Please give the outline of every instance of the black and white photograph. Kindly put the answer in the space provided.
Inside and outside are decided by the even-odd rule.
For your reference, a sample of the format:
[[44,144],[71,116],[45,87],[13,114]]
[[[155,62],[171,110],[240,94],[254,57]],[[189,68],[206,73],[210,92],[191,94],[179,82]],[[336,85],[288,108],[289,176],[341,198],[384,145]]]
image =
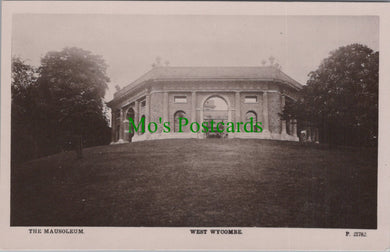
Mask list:
[[[98,230],[122,229],[175,230],[195,239],[201,236],[237,239],[257,230],[276,230],[336,231],[340,238],[362,242],[380,229],[379,214],[381,208],[379,177],[384,174],[379,166],[381,136],[380,113],[380,71],[386,71],[382,68],[381,15],[365,14],[302,15],[292,14],[243,14],[239,12],[226,14],[178,13],[111,12],[55,11],[13,13],[10,17],[8,72],[7,92],[8,112],[2,115],[2,148],[8,149],[8,168],[9,201],[8,227],[23,231],[30,237],[66,234],[80,237],[90,228]],[[4,145],[4,119],[8,115],[9,146]],[[107,9],[114,8],[114,3],[107,4]]]

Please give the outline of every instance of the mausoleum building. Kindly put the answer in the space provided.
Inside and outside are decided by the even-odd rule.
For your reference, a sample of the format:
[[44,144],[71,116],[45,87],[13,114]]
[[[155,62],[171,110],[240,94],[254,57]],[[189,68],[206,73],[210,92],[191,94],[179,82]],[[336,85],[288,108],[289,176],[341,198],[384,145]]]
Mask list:
[[[215,135],[205,133],[201,131],[195,133],[190,130],[189,124],[179,132],[179,118],[186,118],[190,122],[196,122],[200,124],[211,121],[228,123],[247,122],[252,118],[254,122],[261,122],[262,131],[246,132],[241,123],[239,132],[227,133],[220,136],[230,138],[245,138],[270,139],[292,141],[298,141],[296,121],[282,121],[280,115],[286,102],[298,99],[298,92],[303,86],[275,67],[270,66],[262,67],[182,67],[158,66],[153,68],[138,79],[116,92],[113,99],[108,104],[112,111],[112,143],[158,139],[177,138],[198,138],[215,137]],[[146,126],[151,122],[156,122],[158,126],[156,132],[151,133],[147,130],[143,133],[129,130],[129,117],[137,124],[144,118]],[[169,133],[163,131],[162,123],[169,122],[171,129]]]

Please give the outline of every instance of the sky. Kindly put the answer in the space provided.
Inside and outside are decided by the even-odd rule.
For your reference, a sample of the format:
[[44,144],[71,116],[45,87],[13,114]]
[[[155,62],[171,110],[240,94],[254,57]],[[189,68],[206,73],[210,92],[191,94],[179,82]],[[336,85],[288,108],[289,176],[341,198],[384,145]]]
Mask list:
[[221,15],[217,16],[201,15],[117,15],[101,14],[97,15],[75,14],[18,14],[13,17],[12,44],[12,55],[21,57],[33,66],[39,66],[41,58],[49,51],[59,51],[66,47],[78,47],[102,56],[108,65],[107,74],[110,78],[109,89],[106,94],[105,101],[111,100],[116,86],[124,87],[151,69],[157,57],[161,58],[162,62],[169,61],[169,66],[260,66],[272,55],[281,66],[283,72],[304,85],[308,78],[308,73],[317,69],[323,59],[329,56],[329,52],[352,43],[358,43],[366,45],[375,51],[379,51],[379,18],[374,16],[241,16]]

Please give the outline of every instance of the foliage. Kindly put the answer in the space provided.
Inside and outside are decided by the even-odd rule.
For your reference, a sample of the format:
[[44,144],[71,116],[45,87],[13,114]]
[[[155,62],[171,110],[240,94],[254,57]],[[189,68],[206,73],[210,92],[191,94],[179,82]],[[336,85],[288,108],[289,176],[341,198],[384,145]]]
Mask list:
[[12,104],[11,109],[11,146],[12,158],[18,160],[23,160],[28,159],[35,155],[37,143],[34,137],[34,132],[30,124],[33,118],[34,104],[34,92],[36,88],[37,70],[18,57],[12,57],[12,64],[11,89]]
[[57,128],[61,129],[66,135],[81,135],[85,137],[88,131],[94,131],[94,127],[101,127],[105,122],[105,117],[102,112],[103,108],[103,99],[109,78],[106,75],[106,65],[104,61],[100,56],[94,55],[87,51],[77,48],[66,48],[62,51],[58,52],[49,52],[41,61],[39,84],[41,88],[42,96],[50,106],[46,108],[47,116]]
[[301,122],[301,126],[314,126],[320,128],[320,141],[332,144],[354,145],[367,144],[375,144],[377,140],[378,130],[378,84],[379,52],[375,52],[366,46],[358,44],[352,44],[350,45],[341,47],[336,50],[331,52],[329,57],[323,60],[323,61],[317,70],[309,73],[309,79],[301,92],[301,99],[295,102],[286,105],[282,115],[284,119],[296,118]]
[[[18,128],[17,132],[22,131],[22,126],[28,125],[35,142],[35,152],[30,158],[54,153],[71,148],[80,136],[85,146],[89,146],[109,143],[109,130],[107,120],[103,110],[104,104],[103,100],[109,79],[106,75],[107,66],[101,56],[94,55],[90,52],[77,48],[66,48],[58,52],[48,52],[41,60],[41,66],[31,74],[32,68],[19,60],[14,62],[12,88],[13,100],[12,109],[26,110],[24,113],[15,113],[15,115],[22,114],[24,118],[28,119],[28,124],[22,117],[14,121],[15,129]],[[21,92],[25,89],[30,91],[26,93]],[[22,98],[16,100],[17,96]],[[21,151],[26,148],[22,146]]]

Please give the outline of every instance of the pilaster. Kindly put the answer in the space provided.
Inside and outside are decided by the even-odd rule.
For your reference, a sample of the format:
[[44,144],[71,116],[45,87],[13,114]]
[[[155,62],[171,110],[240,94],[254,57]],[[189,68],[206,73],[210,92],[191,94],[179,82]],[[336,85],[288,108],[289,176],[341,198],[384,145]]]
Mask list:
[[163,95],[163,122],[168,122],[169,118],[169,101],[168,103],[169,96],[168,92],[164,92]]
[[116,120],[115,115],[115,111],[112,107],[111,112],[111,144],[115,143],[115,133],[116,127],[115,122]]
[[191,120],[190,124],[191,123],[196,121],[196,92],[193,91],[192,93],[192,97],[191,99],[192,103],[191,106],[192,104],[191,111]]
[[150,93],[148,89],[145,98],[145,135],[147,139],[151,133],[148,131],[148,125],[150,121]]
[[[287,134],[286,127],[286,120],[282,120],[282,130],[281,134],[283,135]],[[281,96],[281,110],[283,111],[285,104],[285,96],[283,93]]]
[[292,133],[294,137],[297,137],[297,120],[294,119],[293,122],[293,132]]
[[[235,111],[235,118],[236,126],[237,124],[239,128],[239,125],[237,123],[241,121],[241,95],[239,91],[235,91]],[[234,133],[234,137],[237,137],[239,129],[240,131],[242,130],[237,128],[236,131],[236,133]]]
[[268,94],[265,90],[265,92],[263,92],[263,111],[262,109],[263,115],[263,120],[262,124],[263,128],[263,132],[269,133],[269,121],[268,104]]
[[235,101],[236,117],[236,122],[240,122],[241,120],[240,110],[241,110],[240,106],[241,102],[240,97],[240,93],[241,92],[237,91],[235,93]]
[[[135,101],[134,108],[134,121],[135,125],[138,125],[139,121],[139,101]],[[139,132],[134,132],[134,135],[139,135]]]
[[120,123],[119,128],[119,138],[118,143],[122,143],[124,142],[123,137],[124,139],[124,125],[123,120],[124,116],[123,114],[123,110],[121,107],[120,111],[120,115],[119,122]]

